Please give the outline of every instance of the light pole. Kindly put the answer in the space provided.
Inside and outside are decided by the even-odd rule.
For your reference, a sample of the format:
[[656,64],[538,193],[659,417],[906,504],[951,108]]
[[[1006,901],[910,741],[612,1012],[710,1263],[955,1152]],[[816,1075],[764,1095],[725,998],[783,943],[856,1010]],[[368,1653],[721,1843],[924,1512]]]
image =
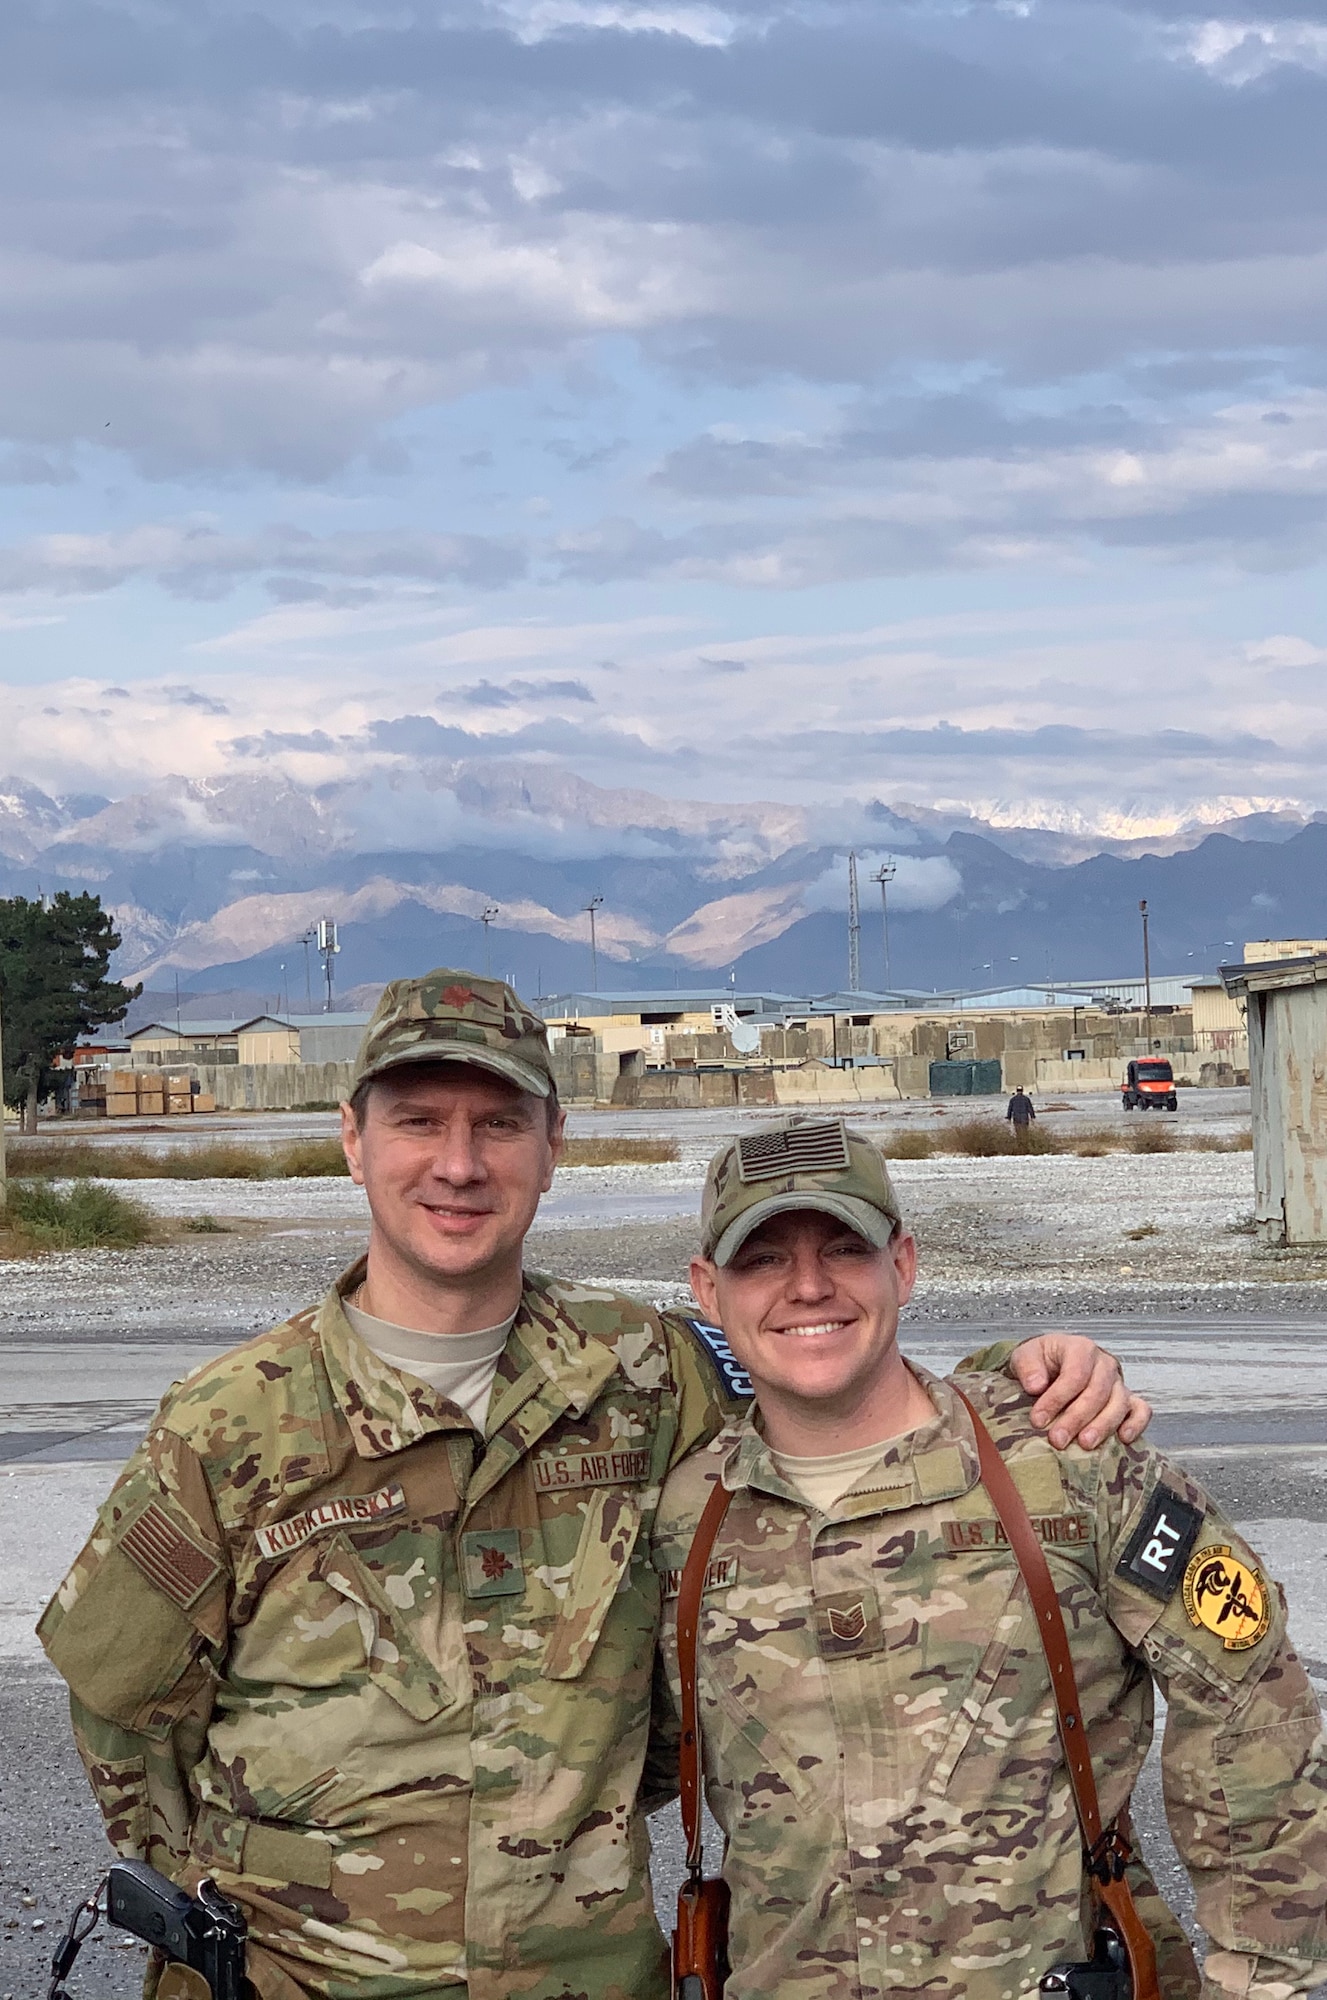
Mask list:
[[890,990],[890,965],[888,931],[887,886],[897,873],[897,863],[890,857],[874,873],[870,879],[879,884],[881,890],[883,966],[884,972],[884,990]]
[[490,927],[499,915],[500,905],[488,904],[482,912],[481,921],[484,927],[484,936],[485,970],[486,976],[491,976]]
[[1141,918],[1144,972],[1146,1027],[1146,1037],[1150,1050],[1151,1038],[1152,1005],[1150,971],[1149,929],[1148,904],[1146,899],[1139,899],[1139,909]]
[[589,918],[592,961],[592,991],[598,993],[596,922],[596,914],[603,904],[604,897],[600,894],[592,898],[585,907]]

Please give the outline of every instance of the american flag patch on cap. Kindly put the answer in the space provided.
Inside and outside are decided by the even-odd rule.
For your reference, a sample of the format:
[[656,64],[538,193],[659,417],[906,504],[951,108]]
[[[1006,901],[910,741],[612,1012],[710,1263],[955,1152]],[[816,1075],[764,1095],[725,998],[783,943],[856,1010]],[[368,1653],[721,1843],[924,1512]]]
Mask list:
[[740,1180],[744,1183],[780,1178],[791,1174],[833,1172],[848,1169],[850,1162],[847,1135],[842,1120],[836,1119],[792,1126],[740,1138],[737,1149]]
[[152,1584],[182,1609],[188,1609],[219,1573],[221,1565],[212,1554],[188,1537],[161,1508],[152,1502],[121,1537],[118,1546]]

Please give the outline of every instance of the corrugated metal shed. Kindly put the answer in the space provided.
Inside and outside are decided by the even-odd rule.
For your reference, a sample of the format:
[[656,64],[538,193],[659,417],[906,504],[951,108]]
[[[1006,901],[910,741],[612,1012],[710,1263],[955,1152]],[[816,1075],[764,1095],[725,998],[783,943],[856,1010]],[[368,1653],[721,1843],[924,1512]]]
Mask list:
[[1327,1243],[1327,952],[1293,959],[1223,966],[1220,971],[1228,995],[1246,998],[1254,1141],[1255,1221],[1260,1238],[1270,1246]]

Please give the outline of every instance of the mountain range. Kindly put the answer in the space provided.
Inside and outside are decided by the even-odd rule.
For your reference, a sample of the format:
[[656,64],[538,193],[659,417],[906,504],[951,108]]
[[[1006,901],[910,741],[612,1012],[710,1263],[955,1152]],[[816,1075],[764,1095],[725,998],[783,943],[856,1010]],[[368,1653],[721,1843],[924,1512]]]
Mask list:
[[123,939],[115,970],[159,993],[238,993],[267,1005],[320,1005],[319,969],[301,940],[323,916],[338,923],[337,999],[443,962],[493,969],[532,996],[588,987],[593,978],[588,907],[595,898],[598,983],[603,990],[727,983],[798,992],[838,989],[847,982],[847,851],[859,854],[863,986],[885,984],[878,867],[888,863],[890,984],[903,988],[997,987],[1025,980],[1121,977],[1141,970],[1138,899],[1148,898],[1155,973],[1206,972],[1254,936],[1327,934],[1327,815],[1289,812],[1180,817],[1165,834],[1111,839],[1083,827],[1010,825],[973,813],[870,800],[851,813],[772,801],[716,803],[599,787],[548,763],[514,758],[504,763],[424,760],[408,771],[314,788],[274,773],[202,781],[179,776],[116,800],[86,794],[56,798],[17,778],[0,781],[0,895],[91,889],[114,911]]

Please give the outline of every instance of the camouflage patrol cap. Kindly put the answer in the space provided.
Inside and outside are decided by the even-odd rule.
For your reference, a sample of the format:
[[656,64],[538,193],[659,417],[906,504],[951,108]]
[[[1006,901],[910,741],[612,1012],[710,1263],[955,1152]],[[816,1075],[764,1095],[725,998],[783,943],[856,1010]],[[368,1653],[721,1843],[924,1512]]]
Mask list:
[[352,1087],[404,1064],[436,1061],[468,1064],[498,1074],[521,1089],[545,1098],[556,1093],[545,1023],[522,1003],[510,986],[498,980],[477,977],[464,970],[439,968],[418,979],[395,980],[384,989],[361,1043],[353,1072]]
[[814,1208],[834,1216],[877,1247],[885,1246],[902,1217],[882,1153],[867,1138],[848,1129],[842,1118],[808,1119],[804,1116],[790,1118],[730,1142],[710,1162],[701,1203],[702,1255],[725,1267],[749,1235],[774,1214]]

